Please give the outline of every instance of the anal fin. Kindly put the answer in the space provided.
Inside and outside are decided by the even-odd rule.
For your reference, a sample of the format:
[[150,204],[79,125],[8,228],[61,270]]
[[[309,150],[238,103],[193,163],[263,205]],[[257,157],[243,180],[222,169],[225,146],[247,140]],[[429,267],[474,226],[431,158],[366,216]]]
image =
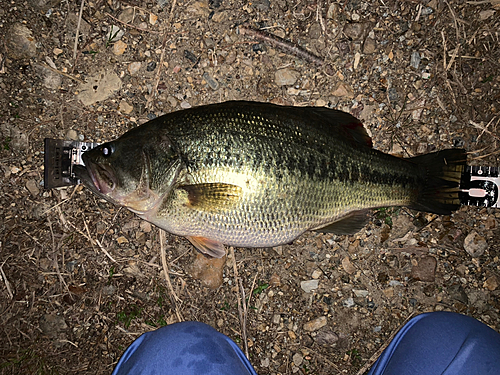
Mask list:
[[191,236],[187,238],[195,247],[199,252],[209,257],[216,258],[222,258],[226,253],[225,248],[223,244],[213,240],[203,237]]
[[322,227],[313,230],[324,233],[332,233],[338,235],[348,235],[356,233],[362,229],[367,223],[369,219],[369,213],[372,211],[367,209],[365,210],[360,210],[354,211],[334,222]]

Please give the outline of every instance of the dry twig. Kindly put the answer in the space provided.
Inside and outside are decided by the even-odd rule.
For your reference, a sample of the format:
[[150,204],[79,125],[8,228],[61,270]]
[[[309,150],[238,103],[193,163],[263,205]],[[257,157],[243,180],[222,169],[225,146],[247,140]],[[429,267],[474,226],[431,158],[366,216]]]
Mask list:
[[243,286],[240,284],[237,267],[236,259],[233,247],[230,247],[229,250],[233,260],[233,266],[235,282],[237,293],[238,307],[239,317],[241,328],[241,334],[247,359],[249,359],[248,350],[248,345],[246,331],[246,317],[244,314],[244,307],[242,306],[244,303],[242,300],[242,292],[244,296]]
[[256,39],[260,40],[269,44],[273,47],[278,49],[286,53],[291,54],[295,56],[317,65],[321,66],[325,65],[325,61],[321,58],[306,50],[301,47],[290,42],[280,37],[273,35],[261,30],[257,30],[245,25],[239,26],[240,33],[244,35],[248,35]]
[[[10,299],[13,299],[13,295],[14,297],[12,290],[10,286],[10,283],[7,278],[3,270],[3,267],[4,265],[11,255],[9,255],[5,261],[4,261],[0,267],[0,273],[6,287],[8,295],[9,295]],[[0,249],[2,245],[2,244],[0,241]]]
[[182,300],[178,297],[175,293],[170,279],[167,260],[166,259],[166,254],[164,246],[165,236],[165,231],[159,228],[159,239],[160,243],[161,259],[164,273],[168,288],[171,295],[171,300],[174,306],[175,311],[178,321],[180,322],[184,321],[181,314],[180,314],[177,302]]
[[83,12],[84,4],[84,0],[81,0],[81,5],[78,20],[75,38],[75,40],[73,52],[73,59],[75,59],[76,61],[78,43],[80,26]]

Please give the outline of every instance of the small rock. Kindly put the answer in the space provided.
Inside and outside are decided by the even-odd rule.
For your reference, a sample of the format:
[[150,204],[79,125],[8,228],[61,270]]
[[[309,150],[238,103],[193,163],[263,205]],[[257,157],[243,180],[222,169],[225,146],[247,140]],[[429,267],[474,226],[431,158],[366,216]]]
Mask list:
[[479,257],[484,254],[485,250],[488,248],[488,244],[485,238],[479,235],[476,231],[472,230],[467,236],[464,241],[464,248],[468,254],[475,258]]
[[200,253],[198,253],[194,262],[191,267],[191,274],[194,278],[199,280],[206,286],[212,289],[216,289],[222,285],[223,281],[223,271],[226,260],[226,256],[219,258],[209,258]]
[[78,140],[78,135],[77,131],[73,129],[69,129],[66,133],[67,134],[65,136],[67,140],[71,140],[74,141]]
[[496,11],[492,9],[488,9],[480,12],[479,15],[480,20],[485,20],[493,16]]
[[139,71],[141,67],[141,62],[133,62],[129,64],[127,69],[132,76],[137,74]]
[[286,68],[285,69],[281,69],[275,72],[275,84],[279,86],[292,85],[296,82],[299,76],[298,73],[290,69]]
[[333,96],[340,97],[354,98],[354,92],[352,88],[347,84],[343,82],[339,82],[339,83],[335,89],[332,93]]
[[261,367],[264,367],[265,368],[269,367],[270,363],[270,361],[269,357],[264,358],[266,359],[261,359]]
[[117,243],[121,245],[122,244],[127,243],[129,242],[127,238],[123,236],[121,236],[116,239],[116,241],[119,242]]
[[351,262],[348,256],[347,256],[343,258],[342,262],[342,266],[347,273],[349,274],[353,274],[356,272],[356,268],[354,266]]
[[301,366],[301,365],[303,362],[303,355],[300,353],[295,353],[292,358],[293,362],[295,366]]
[[114,42],[113,48],[112,50],[114,54],[118,56],[123,54],[127,48],[128,47],[127,44],[120,40],[115,43]]
[[291,340],[296,340],[297,336],[296,335],[293,331],[289,330],[291,331],[288,331],[288,335]]
[[364,23],[358,23],[354,22],[356,23],[349,23],[345,25],[344,30],[344,34],[351,39],[355,41],[360,40],[365,36],[365,32],[366,30],[368,25]]
[[155,70],[156,66],[157,65],[155,61],[152,61],[148,63],[146,69],[149,72],[151,72]]
[[35,70],[39,76],[43,79],[43,85],[47,88],[53,90],[57,89],[61,86],[62,82],[62,77],[61,75],[46,67],[41,65],[35,64],[34,63]]
[[279,324],[281,320],[281,315],[279,314],[274,314],[272,320],[273,324]]
[[188,109],[192,107],[190,103],[184,100],[184,102],[183,100],[180,104],[181,108],[186,109]]
[[413,266],[411,271],[411,275],[413,279],[421,281],[429,282],[433,282],[435,279],[435,274],[437,265],[437,261],[434,257],[430,256],[426,256],[419,259],[417,265]]
[[118,19],[124,23],[131,23],[133,19],[135,11],[134,12],[134,7],[128,7],[124,9],[118,17]]
[[320,317],[315,319],[304,324],[303,329],[310,332],[316,331],[323,327],[327,325],[327,318],[326,316],[322,316]]
[[468,304],[468,300],[469,300],[468,296],[463,287],[461,284],[453,284],[448,287],[447,290],[448,293],[451,298],[458,301],[463,303],[464,304]]
[[44,314],[39,321],[39,326],[43,333],[50,336],[56,336],[60,332],[67,329],[68,327],[63,317],[57,315],[49,314]]
[[319,282],[319,280],[315,279],[317,280],[313,280],[301,281],[301,288],[307,293],[309,293],[318,288]]
[[133,111],[134,107],[126,102],[127,101],[122,100],[119,105],[118,110],[119,111],[124,114],[129,114]]
[[218,81],[214,79],[209,73],[205,72],[203,75],[203,79],[206,81],[210,88],[212,88],[214,91],[218,89],[219,87]]
[[410,65],[415,69],[418,69],[421,59],[419,52],[415,51],[413,51],[411,55]]
[[392,287],[390,287],[383,290],[384,295],[388,298],[390,298],[394,297],[394,288]]
[[38,185],[35,180],[31,179],[27,181],[26,186],[26,187],[33,197],[39,196],[38,195],[40,191],[38,187]]
[[270,277],[270,279],[269,284],[274,287],[280,287],[281,285],[281,280],[279,275],[275,273]]
[[354,299],[351,297],[348,298],[343,301],[342,300],[342,305],[348,308],[350,308],[354,306],[355,304]]
[[[125,32],[118,27],[119,26],[111,25],[108,32],[105,37],[105,42],[106,40],[107,45],[118,42],[123,36]],[[121,42],[124,44],[126,43]]]
[[140,223],[140,228],[143,232],[148,233],[150,233],[152,229],[152,227],[150,223],[144,220],[143,219]]
[[492,291],[498,288],[499,284],[499,278],[494,275],[492,276],[491,276],[484,282],[483,287],[489,290],[490,291]]
[[26,25],[18,23],[14,23],[10,28],[6,34],[5,46],[7,51],[7,55],[11,58],[15,60],[20,59],[28,59],[36,56],[36,41],[30,29]]
[[369,292],[366,290],[360,290],[354,289],[352,290],[355,296],[358,297],[362,297],[366,298],[368,296]]
[[320,345],[332,345],[336,343],[339,339],[339,337],[332,331],[328,329],[326,329],[318,332],[315,338],[315,341]]
[[87,82],[78,86],[78,90],[79,92],[77,96],[80,101],[85,105],[90,105],[108,98],[113,95],[113,93],[121,88],[122,83],[117,74],[113,71],[101,71],[87,79]]
[[312,278],[315,279],[319,279],[323,273],[322,271],[317,269],[318,270],[314,270],[312,274]]
[[363,45],[363,53],[366,54],[371,54],[375,53],[376,49],[376,41],[373,39],[368,37],[365,41]]
[[155,25],[156,24],[158,20],[158,16],[152,13],[150,13],[149,18],[149,22],[151,25]]

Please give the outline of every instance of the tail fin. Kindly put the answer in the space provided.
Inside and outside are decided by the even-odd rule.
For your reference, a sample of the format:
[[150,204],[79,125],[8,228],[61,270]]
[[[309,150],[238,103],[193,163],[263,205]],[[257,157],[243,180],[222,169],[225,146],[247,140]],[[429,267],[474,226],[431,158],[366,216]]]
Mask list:
[[460,207],[459,190],[459,186],[462,173],[464,171],[466,162],[466,152],[462,149],[448,149],[411,158],[407,160],[417,164],[425,171],[424,174],[426,178],[416,201],[409,207],[418,210],[439,214],[449,214]]

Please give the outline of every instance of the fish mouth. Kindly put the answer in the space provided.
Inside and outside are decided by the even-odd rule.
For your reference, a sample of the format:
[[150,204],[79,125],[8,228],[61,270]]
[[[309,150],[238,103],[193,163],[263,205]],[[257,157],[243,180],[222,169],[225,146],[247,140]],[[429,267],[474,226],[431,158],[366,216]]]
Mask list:
[[110,166],[100,164],[96,164],[91,162],[87,162],[86,166],[89,175],[96,189],[102,194],[107,194],[111,192],[116,188],[117,184],[115,175],[113,171]]
[[113,191],[117,185],[116,177],[111,167],[104,165],[93,163],[87,160],[85,166],[77,165],[74,168],[75,175],[80,179],[83,184],[96,193],[103,196]]

